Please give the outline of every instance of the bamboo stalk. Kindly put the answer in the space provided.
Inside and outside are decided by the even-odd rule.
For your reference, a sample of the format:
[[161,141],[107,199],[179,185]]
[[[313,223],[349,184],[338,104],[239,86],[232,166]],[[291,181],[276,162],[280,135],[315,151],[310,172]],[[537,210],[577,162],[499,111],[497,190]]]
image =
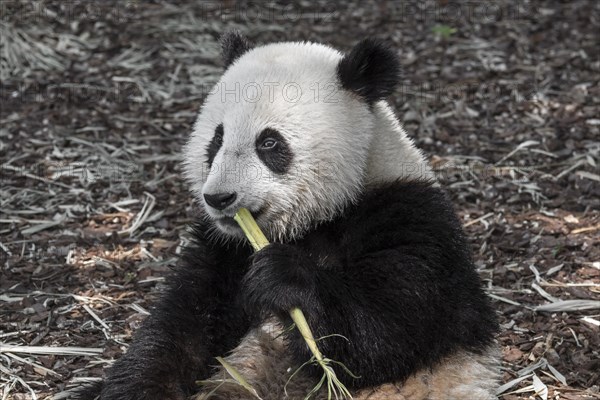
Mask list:
[[[335,364],[340,365],[352,376],[353,376],[344,365],[336,361],[331,360],[323,356],[318,347],[313,334],[301,309],[294,308],[288,311],[291,317],[307,344],[313,355],[314,361],[323,368],[324,373],[321,379],[318,383],[307,395],[304,400],[309,399],[312,395],[317,393],[324,383],[327,381],[328,399],[331,400],[333,395],[336,399],[352,399],[352,395],[338,378],[330,364]],[[258,251],[270,244],[256,223],[250,212],[244,208],[239,209],[234,218],[241,228],[250,242],[255,251]],[[303,365],[311,363],[309,362]]]
[[269,243],[267,239],[256,223],[253,217],[249,211],[245,208],[240,208],[234,217],[235,221],[239,224],[255,251],[258,251],[267,246]]

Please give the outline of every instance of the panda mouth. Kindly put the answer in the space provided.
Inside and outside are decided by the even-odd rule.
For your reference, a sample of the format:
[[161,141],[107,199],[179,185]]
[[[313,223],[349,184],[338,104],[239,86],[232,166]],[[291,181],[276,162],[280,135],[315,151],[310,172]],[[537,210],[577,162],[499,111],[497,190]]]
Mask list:
[[237,222],[234,219],[233,217],[222,217],[217,220],[217,222],[221,225],[225,227],[228,227],[236,229],[240,227],[238,226]]
[[[234,219],[233,217],[226,216],[217,219],[217,222],[223,226],[232,228],[239,229],[239,225],[238,224]],[[256,212],[252,211],[251,212],[253,216],[256,220],[263,215],[268,208],[267,204],[258,209]]]

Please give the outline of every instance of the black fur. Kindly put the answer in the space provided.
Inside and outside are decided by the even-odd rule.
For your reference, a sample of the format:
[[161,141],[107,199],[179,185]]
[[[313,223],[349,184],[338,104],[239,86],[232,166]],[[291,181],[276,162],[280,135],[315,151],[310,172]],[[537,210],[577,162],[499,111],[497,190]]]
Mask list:
[[[349,341],[335,337],[319,341],[319,347],[327,357],[343,362],[359,379],[352,379],[340,369],[339,373],[350,387],[364,387],[404,379],[420,368],[433,365],[436,361],[458,349],[466,349],[477,352],[491,344],[498,323],[473,265],[461,226],[446,195],[426,182],[418,183],[393,183],[366,194],[359,205],[347,210],[344,218],[325,224],[292,246],[296,248],[287,259],[279,254],[270,266],[274,269],[291,268],[300,251],[318,267],[313,273],[314,286],[306,285],[300,304],[316,337],[337,334],[345,336]],[[311,356],[297,331],[292,331],[289,336],[291,348],[299,364]],[[274,282],[263,282],[260,286],[269,287],[274,298],[282,297]],[[313,370],[316,379],[323,373],[317,369]],[[279,288],[290,290],[284,281]],[[263,277],[275,276],[263,271]],[[262,307],[268,306],[269,301],[260,303]],[[272,312],[279,312],[278,306]]]
[[359,43],[352,49],[350,53],[345,55],[339,63],[337,67],[337,74],[343,88],[353,92],[364,98],[368,104],[372,104],[376,101],[383,99],[391,94],[398,83],[400,74],[400,64],[397,56],[394,51],[382,42],[374,39],[365,39]]
[[108,370],[100,392],[98,386],[89,388],[74,398],[90,400],[101,394],[101,400],[183,400],[197,389],[196,380],[209,377],[216,362],[213,357],[225,354],[236,346],[250,326],[250,322],[237,299],[248,260],[252,253],[250,246],[223,245],[209,240],[209,226],[201,222],[194,229],[195,243],[186,250],[175,272],[168,280],[169,288],[135,335],[127,353]]
[[102,391],[103,382],[98,381],[75,389],[73,392],[71,392],[70,398],[76,400],[95,400],[99,399]]
[[215,133],[213,137],[209,143],[206,149],[207,155],[207,162],[210,168],[216,156],[222,145],[223,141],[224,132],[224,128],[223,124],[219,124],[215,129]]
[[247,38],[237,31],[233,31],[222,35],[221,40],[222,55],[224,63],[225,68],[227,68],[236,60],[241,56],[252,48],[251,43],[247,39]]
[[[285,174],[289,169],[294,155],[289,145],[285,139],[277,130],[270,128],[265,128],[260,134],[256,141],[256,149],[259,159],[272,171],[279,174]],[[268,137],[276,141],[276,145],[274,147],[267,149],[262,148],[261,145]]]
[[[336,337],[320,340],[319,347],[326,356],[343,363],[361,379],[353,379],[339,369],[339,376],[349,386],[357,388],[401,380],[421,368],[430,366],[459,348],[479,352],[490,344],[497,329],[496,319],[473,266],[460,224],[447,198],[441,190],[426,182],[398,183],[367,192],[358,204],[347,209],[343,217],[321,225],[296,242],[270,245],[252,257],[249,247],[234,248],[211,242],[206,235],[207,226],[200,226],[196,232],[197,244],[186,251],[182,264],[171,280],[171,288],[137,334],[127,354],[111,368],[103,385],[102,399],[181,399],[193,389],[193,380],[208,377],[215,356],[225,354],[236,345],[246,330],[270,313],[280,317],[286,326],[290,322],[286,310],[297,305],[303,310],[316,337],[337,334],[345,336],[349,341]],[[298,331],[287,333],[289,348],[299,366],[312,356]],[[323,372],[314,369],[315,379]]]
[[300,247],[288,244],[272,243],[252,257],[251,265],[243,280],[244,306],[253,321],[260,321],[273,313],[284,315],[294,307],[299,307],[307,302],[315,302],[310,297],[314,295],[316,287],[315,272],[318,268]]

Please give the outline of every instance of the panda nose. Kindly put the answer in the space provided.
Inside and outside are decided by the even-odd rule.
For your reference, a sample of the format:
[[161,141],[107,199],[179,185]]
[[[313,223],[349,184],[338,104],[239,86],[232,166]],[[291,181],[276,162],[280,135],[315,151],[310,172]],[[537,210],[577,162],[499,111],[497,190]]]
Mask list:
[[238,195],[234,192],[232,193],[224,193],[208,194],[204,194],[204,198],[207,204],[212,207],[218,210],[223,210],[234,202]]

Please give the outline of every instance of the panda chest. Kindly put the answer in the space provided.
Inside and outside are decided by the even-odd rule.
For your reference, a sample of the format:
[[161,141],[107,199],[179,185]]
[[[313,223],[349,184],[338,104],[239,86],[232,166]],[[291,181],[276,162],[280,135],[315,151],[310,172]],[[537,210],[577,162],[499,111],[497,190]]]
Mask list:
[[317,268],[322,269],[337,270],[342,268],[344,264],[344,261],[347,256],[343,242],[341,242],[339,238],[334,237],[330,232],[315,232],[304,238],[299,244],[304,250],[306,254],[315,265]]

